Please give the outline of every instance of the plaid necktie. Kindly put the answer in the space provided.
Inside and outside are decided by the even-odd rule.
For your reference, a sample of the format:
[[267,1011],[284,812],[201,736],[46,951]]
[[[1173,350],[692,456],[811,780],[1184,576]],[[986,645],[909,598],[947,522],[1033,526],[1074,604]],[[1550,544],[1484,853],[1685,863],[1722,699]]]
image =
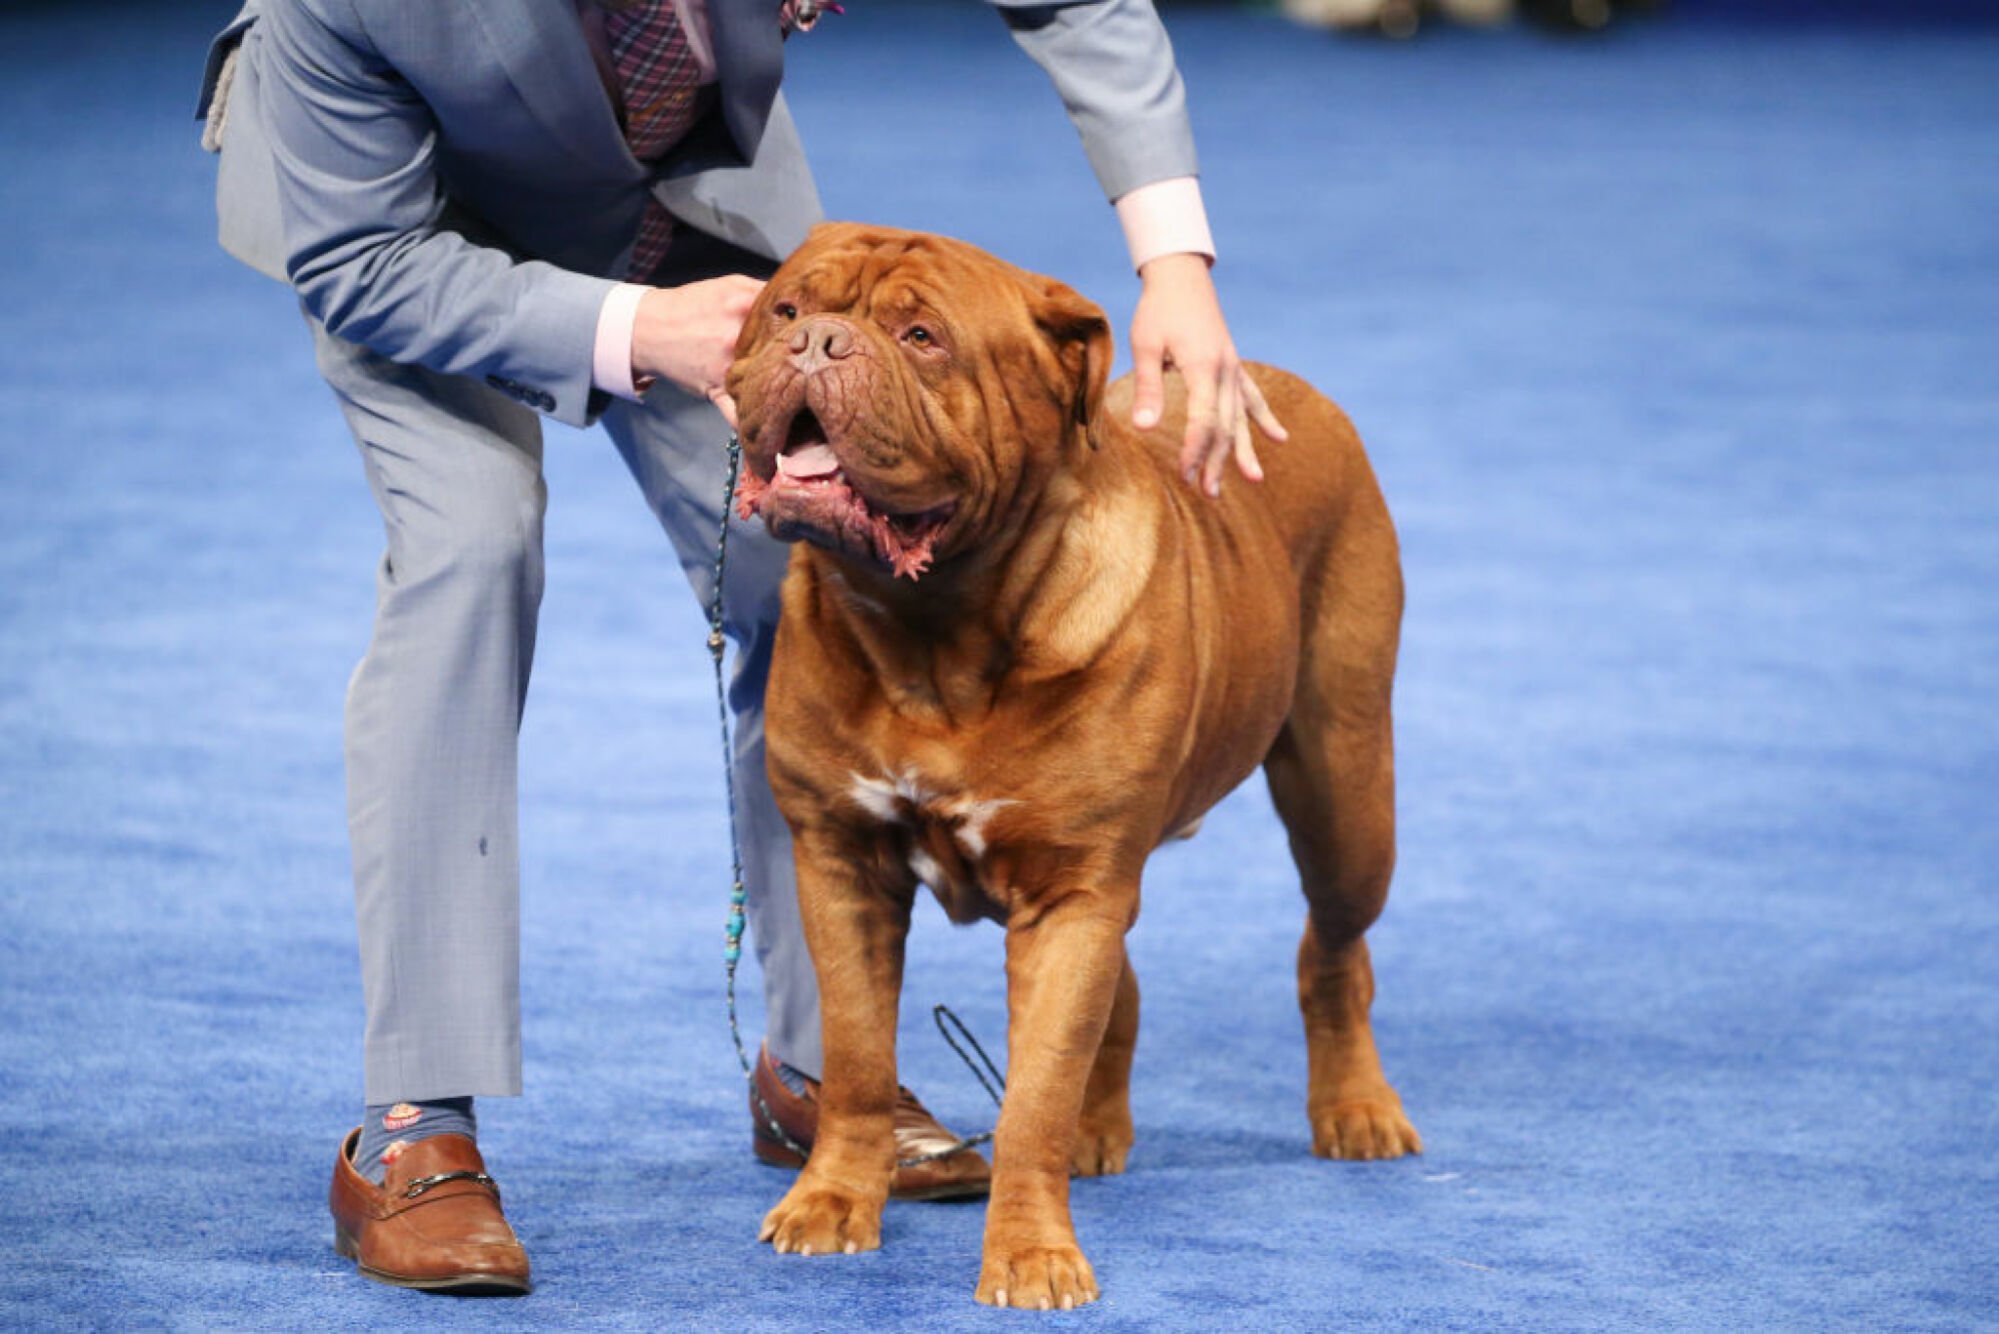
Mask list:
[[[606,11],[605,27],[625,109],[625,134],[633,155],[642,162],[654,163],[685,135],[696,117],[699,71],[672,0],[641,0],[628,8]],[[656,199],[649,199],[627,274],[638,280],[650,275],[668,250],[674,220]]]

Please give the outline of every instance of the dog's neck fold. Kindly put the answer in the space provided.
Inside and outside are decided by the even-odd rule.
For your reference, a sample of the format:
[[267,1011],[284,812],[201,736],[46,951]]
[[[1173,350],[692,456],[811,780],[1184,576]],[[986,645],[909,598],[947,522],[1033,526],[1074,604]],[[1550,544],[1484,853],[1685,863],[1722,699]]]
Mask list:
[[836,595],[828,600],[897,711],[946,725],[987,715],[1004,681],[1012,691],[1087,668],[1139,604],[1160,553],[1157,515],[1132,494],[1146,479],[1135,475],[1127,450],[1143,447],[1122,437],[1099,450],[1070,454],[1044,479],[1025,479],[1023,502],[974,547],[942,562],[914,582],[895,578],[885,570],[814,548],[807,558]]

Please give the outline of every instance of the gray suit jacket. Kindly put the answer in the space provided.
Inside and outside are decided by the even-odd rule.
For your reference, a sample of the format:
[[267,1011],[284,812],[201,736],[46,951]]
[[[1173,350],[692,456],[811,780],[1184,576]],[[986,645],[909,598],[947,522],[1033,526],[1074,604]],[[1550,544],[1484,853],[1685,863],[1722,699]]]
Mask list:
[[[818,197],[778,85],[784,59],[774,0],[708,0],[720,85],[718,110],[655,168],[631,157],[569,0],[251,0],[212,47],[199,115],[205,114],[225,55],[240,42],[217,191],[221,241],[230,254],[295,286],[308,310],[332,332],[391,358],[486,381],[568,424],[586,424],[603,402],[590,388],[597,311],[628,257],[649,192],[685,223],[756,254],[781,260],[819,217]],[[1196,167],[1174,58],[1149,0],[1089,0],[1061,6],[994,0],[1022,45],[1053,77],[1109,197]]]

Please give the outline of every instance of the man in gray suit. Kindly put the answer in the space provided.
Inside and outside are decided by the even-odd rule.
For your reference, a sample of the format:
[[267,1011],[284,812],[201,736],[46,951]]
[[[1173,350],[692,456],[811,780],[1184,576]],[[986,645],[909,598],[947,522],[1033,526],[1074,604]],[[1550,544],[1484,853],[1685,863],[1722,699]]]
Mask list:
[[[743,317],[763,277],[820,216],[816,193],[779,86],[786,32],[814,21],[814,0],[251,0],[214,46],[201,104],[219,162],[220,239],[231,254],[297,289],[325,376],[349,422],[386,529],[373,638],[348,690],[346,729],[348,798],[364,991],[366,1120],[341,1146],[332,1193],[337,1245],[372,1278],[418,1287],[525,1292],[529,1268],[475,1147],[474,1096],[519,1094],[517,733],[532,660],[542,580],[541,416],[579,427],[602,421],[673,543],[697,596],[709,598],[730,406],[720,388]],[[1016,40],[1054,79],[1125,230],[1144,283],[1133,332],[1141,426],[1159,412],[1161,368],[1175,364],[1188,379],[1194,419],[1182,455],[1187,476],[1213,493],[1229,458],[1254,479],[1248,420],[1282,436],[1239,366],[1207,272],[1211,257],[1180,80],[1150,0],[995,1]],[[750,914],[769,1018],[758,1086],[794,1135],[809,1139],[819,1045],[816,990],[795,903],[788,837],[764,779],[761,708],[786,550],[747,526],[732,534],[725,628],[738,647],[730,691]],[[898,1193],[930,1196],[983,1190],[985,1161],[966,1149],[898,1175]],[[904,1157],[953,1142],[913,1098],[897,1126]],[[759,1125],[758,1153],[782,1160]]]

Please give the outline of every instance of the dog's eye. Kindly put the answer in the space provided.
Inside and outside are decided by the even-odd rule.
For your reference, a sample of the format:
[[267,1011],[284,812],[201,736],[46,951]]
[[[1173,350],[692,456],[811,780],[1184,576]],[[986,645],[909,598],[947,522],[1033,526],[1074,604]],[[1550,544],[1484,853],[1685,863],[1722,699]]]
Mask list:
[[917,325],[907,330],[904,336],[910,343],[920,347],[932,345],[933,336],[927,328]]
[[797,319],[799,312],[797,306],[788,301],[778,303],[774,309],[774,313],[780,318],[788,321]]

